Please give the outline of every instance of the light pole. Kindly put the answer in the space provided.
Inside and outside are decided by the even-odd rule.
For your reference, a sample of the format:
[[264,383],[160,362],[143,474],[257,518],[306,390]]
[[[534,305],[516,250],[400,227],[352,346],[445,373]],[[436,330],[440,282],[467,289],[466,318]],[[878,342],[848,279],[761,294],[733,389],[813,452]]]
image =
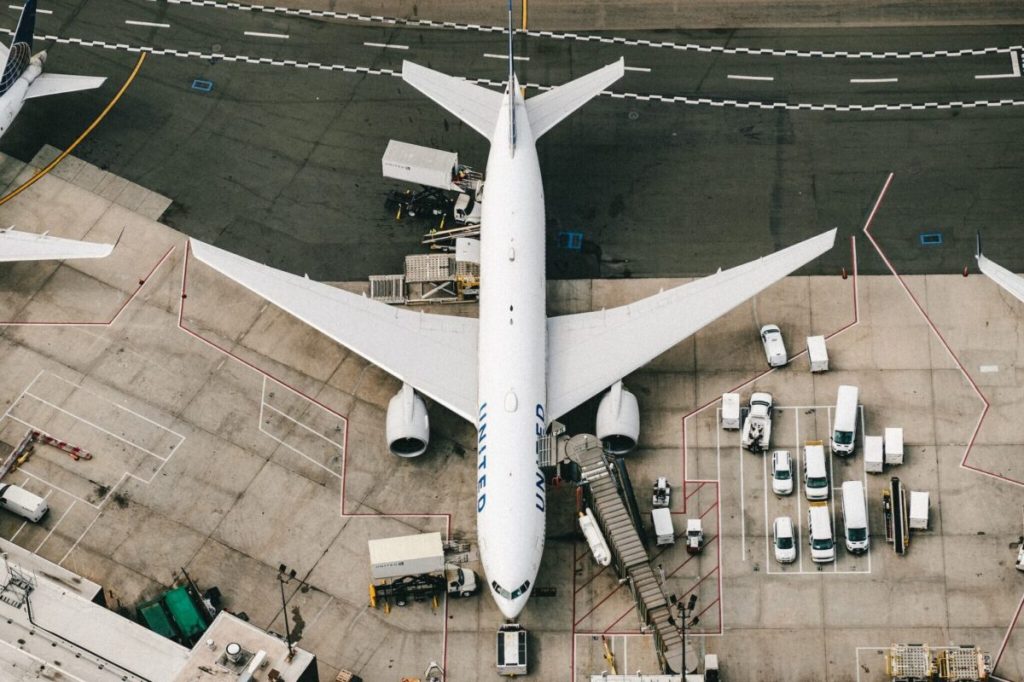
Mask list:
[[[696,594],[691,594],[689,600],[685,605],[673,596],[672,600],[678,610],[681,635],[681,669],[680,671],[681,679],[685,679],[687,673],[686,664],[686,643],[685,634],[687,622],[687,618],[694,610],[698,597]],[[696,623],[696,617],[692,623]]]
[[295,653],[290,634],[290,628],[287,611],[287,606],[284,589],[285,584],[289,582],[296,577],[296,571],[293,569],[286,574],[285,572],[286,566],[281,563],[277,576],[279,583],[286,634],[286,643],[288,651],[287,660],[290,661],[294,658]]

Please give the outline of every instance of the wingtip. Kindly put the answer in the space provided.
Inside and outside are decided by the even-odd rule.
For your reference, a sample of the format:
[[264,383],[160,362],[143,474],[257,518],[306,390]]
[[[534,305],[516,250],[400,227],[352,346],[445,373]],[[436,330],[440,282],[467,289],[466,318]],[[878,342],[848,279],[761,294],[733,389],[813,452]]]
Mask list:
[[980,230],[976,232],[976,243],[975,260],[980,261],[982,257],[982,243],[981,239]]

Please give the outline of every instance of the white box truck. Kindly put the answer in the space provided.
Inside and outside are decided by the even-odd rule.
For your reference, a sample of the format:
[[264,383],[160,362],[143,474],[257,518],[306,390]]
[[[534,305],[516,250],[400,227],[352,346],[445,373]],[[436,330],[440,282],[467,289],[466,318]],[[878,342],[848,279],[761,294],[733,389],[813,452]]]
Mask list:
[[722,397],[721,420],[721,428],[728,430],[735,430],[739,429],[741,425],[740,420],[741,415],[740,400],[740,394],[736,393],[725,393]]
[[929,523],[929,493],[920,491],[911,491],[910,496],[909,528],[913,530],[927,530]]
[[656,544],[659,546],[673,545],[675,541],[674,527],[672,519],[672,514],[668,508],[654,508],[651,513],[656,539]]
[[904,453],[903,428],[888,427],[884,429],[885,438],[885,463],[896,465],[903,463]]
[[836,408],[833,417],[833,428],[831,440],[831,448],[834,453],[843,456],[853,454],[855,447],[859,391],[856,386],[840,385],[838,389]]
[[884,457],[883,444],[884,440],[882,436],[865,436],[864,443],[864,465],[866,473],[882,473],[884,466]]
[[3,484],[0,488],[0,507],[20,516],[32,522],[38,522],[45,516],[49,509],[46,500],[17,485],[9,484]]
[[390,139],[382,159],[382,173],[384,177],[444,190],[461,191],[463,190],[452,182],[459,166],[457,153],[444,151]]
[[810,336],[806,338],[810,370],[813,373],[829,371],[829,363],[825,336],[819,335],[817,336]]
[[842,513],[844,525],[845,544],[848,551],[854,554],[858,554],[868,551],[869,541],[865,491],[863,483],[859,481],[847,481],[842,484]]
[[431,599],[443,591],[454,596],[468,597],[477,590],[478,580],[474,571],[446,562],[440,532],[372,540],[368,541],[372,582],[370,586],[371,606],[376,606],[378,601],[403,606],[411,601]]

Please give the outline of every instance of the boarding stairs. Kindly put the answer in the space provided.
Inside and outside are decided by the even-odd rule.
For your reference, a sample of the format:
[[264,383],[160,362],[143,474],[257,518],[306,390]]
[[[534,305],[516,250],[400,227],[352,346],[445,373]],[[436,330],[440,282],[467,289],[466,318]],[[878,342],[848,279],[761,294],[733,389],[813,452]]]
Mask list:
[[566,455],[579,464],[592,511],[613,555],[613,563],[620,579],[628,582],[638,610],[641,623],[652,628],[658,654],[667,672],[676,672],[669,662],[682,660],[683,641],[666,596],[650,565],[650,561],[637,529],[637,523],[630,515],[620,487],[612,473],[612,467],[604,451],[601,441],[591,434],[581,434],[571,438],[566,445]]

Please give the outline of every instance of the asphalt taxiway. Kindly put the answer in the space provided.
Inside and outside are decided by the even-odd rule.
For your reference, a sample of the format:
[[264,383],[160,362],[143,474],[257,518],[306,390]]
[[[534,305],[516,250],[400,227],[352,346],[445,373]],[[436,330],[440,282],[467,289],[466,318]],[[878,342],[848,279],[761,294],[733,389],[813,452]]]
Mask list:
[[[547,135],[540,144],[551,245],[548,269],[550,277],[638,277],[696,275],[743,261],[836,225],[844,236],[855,232],[867,209],[864,201],[892,170],[907,202],[893,207],[893,219],[879,224],[878,235],[906,272],[959,272],[971,259],[976,229],[1011,268],[1024,269],[1024,248],[1015,236],[1022,210],[1019,185],[1020,151],[1010,141],[1021,135],[1020,60],[1023,54],[1016,27],[963,27],[582,33],[538,29],[518,39],[520,77],[533,86],[552,86],[623,56],[631,70],[621,82]],[[394,222],[382,205],[393,183],[380,178],[380,155],[391,138],[459,151],[464,162],[483,167],[487,143],[398,79],[403,58],[499,86],[504,62],[483,56],[504,51],[500,27],[419,18],[397,26],[384,18],[332,10],[317,17],[188,2],[55,3],[52,15],[41,16],[39,33],[58,41],[51,50],[52,69],[112,75],[105,90],[32,102],[0,147],[26,160],[44,139],[62,147],[91,119],[141,48],[154,52],[122,104],[78,151],[83,158],[163,193],[175,202],[165,220],[184,232],[278,267],[327,280],[351,280],[400,271],[402,256],[417,251],[425,226]],[[580,232],[584,240],[580,253],[556,247],[559,232]],[[805,271],[824,274],[840,270],[842,259],[825,257]],[[884,273],[882,262],[866,258],[864,272]],[[196,80],[210,83],[209,93],[194,89]],[[942,244],[920,240],[939,233]]]

